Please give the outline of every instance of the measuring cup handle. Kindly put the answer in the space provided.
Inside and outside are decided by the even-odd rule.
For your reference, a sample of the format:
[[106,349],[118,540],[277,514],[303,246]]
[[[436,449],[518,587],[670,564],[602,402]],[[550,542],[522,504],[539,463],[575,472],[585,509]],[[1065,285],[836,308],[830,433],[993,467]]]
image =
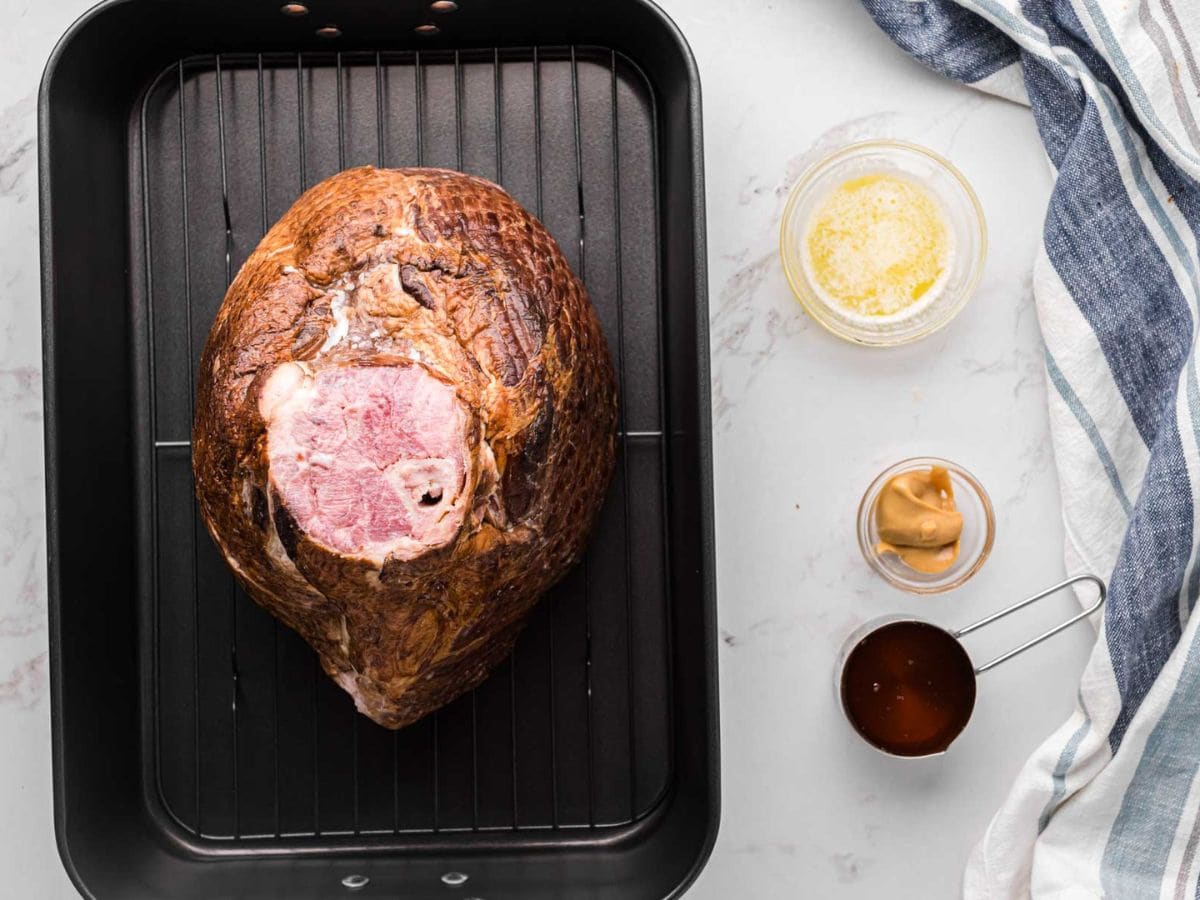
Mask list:
[[1098,595],[1096,602],[1071,618],[1038,636],[1006,652],[974,670],[977,675],[987,671],[1051,637],[1099,610],[1106,598],[1106,586],[1103,580],[1094,575],[1086,574],[1069,578],[1047,589],[988,616],[954,633],[955,638],[959,638],[984,627],[1033,603],[1077,583],[1087,581],[1093,583],[1097,587]]

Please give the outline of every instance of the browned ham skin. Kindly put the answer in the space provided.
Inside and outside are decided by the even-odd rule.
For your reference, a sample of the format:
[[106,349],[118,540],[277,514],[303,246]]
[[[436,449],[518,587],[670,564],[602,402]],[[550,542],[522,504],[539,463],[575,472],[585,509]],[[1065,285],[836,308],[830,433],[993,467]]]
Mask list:
[[234,280],[218,313],[200,361],[192,461],[202,519],[249,596],[302,635],[318,652],[325,670],[353,696],[359,711],[388,728],[405,726],[480,683],[509,651],[535,601],[579,558],[610,479],[615,452],[616,386],[607,346],[585,290],[542,225],[500,188],[480,178],[442,170],[359,168],[342,172],[307,191],[262,240]]

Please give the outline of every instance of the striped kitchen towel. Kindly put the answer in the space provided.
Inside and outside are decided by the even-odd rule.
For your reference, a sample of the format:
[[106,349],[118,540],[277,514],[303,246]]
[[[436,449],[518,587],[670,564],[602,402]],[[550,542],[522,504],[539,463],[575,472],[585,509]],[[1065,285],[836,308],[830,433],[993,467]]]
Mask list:
[[1051,426],[1062,493],[1068,570],[1106,574],[1111,586],[1101,632],[1081,683],[1077,712],[1030,759],[969,860],[963,889],[968,897],[1200,898],[1200,610],[1195,609],[1200,586],[1200,398],[1196,354],[1200,312],[1200,0],[863,0],[878,23],[903,49],[944,75],[1030,105],[1056,177],[1034,270],[1034,293],[1045,344]]

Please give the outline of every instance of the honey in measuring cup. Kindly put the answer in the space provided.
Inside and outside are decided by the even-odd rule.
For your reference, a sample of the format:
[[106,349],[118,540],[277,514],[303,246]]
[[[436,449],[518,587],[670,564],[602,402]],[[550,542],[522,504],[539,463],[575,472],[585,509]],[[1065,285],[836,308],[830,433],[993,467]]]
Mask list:
[[975,704],[976,686],[974,667],[962,645],[951,634],[934,625],[918,620],[901,620],[883,624],[857,642],[846,657],[841,678],[841,701],[846,715],[853,727],[868,743],[889,754],[906,757],[920,757],[944,752],[967,725]]
[[[1093,575],[1076,575],[953,632],[912,616],[887,616],[865,623],[849,637],[840,661],[838,685],[844,715],[861,738],[885,754],[905,759],[944,753],[967,725],[975,707],[977,677],[1101,610],[1107,590],[1103,580]],[[961,641],[963,637],[1066,588],[1085,582],[1097,589],[1094,603],[1052,628],[976,667]]]

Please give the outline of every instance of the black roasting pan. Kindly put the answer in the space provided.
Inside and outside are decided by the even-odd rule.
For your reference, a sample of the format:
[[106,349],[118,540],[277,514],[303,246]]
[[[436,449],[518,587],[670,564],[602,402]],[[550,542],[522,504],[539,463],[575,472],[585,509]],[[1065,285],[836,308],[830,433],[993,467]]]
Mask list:
[[[87,14],[62,39],[46,68],[39,105],[49,569],[56,832],[65,868],[88,898],[334,898],[343,896],[507,900],[665,897],[682,892],[704,864],[718,828],[719,789],[706,278],[699,82],[692,56],[675,26],[647,0],[459,0],[457,11],[433,12],[427,0],[306,0],[306,15],[275,0],[109,0]],[[585,559],[537,610],[511,659],[479,690],[403,731],[391,733],[354,714],[348,698],[319,672],[308,646],[247,600],[195,517],[188,445],[196,360],[228,282],[267,228],[307,186],[350,165],[449,166],[497,180],[544,220],[590,288],[623,382],[620,457],[602,520]]]

